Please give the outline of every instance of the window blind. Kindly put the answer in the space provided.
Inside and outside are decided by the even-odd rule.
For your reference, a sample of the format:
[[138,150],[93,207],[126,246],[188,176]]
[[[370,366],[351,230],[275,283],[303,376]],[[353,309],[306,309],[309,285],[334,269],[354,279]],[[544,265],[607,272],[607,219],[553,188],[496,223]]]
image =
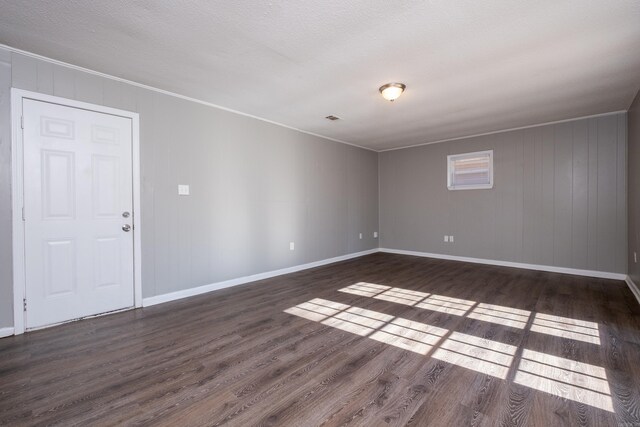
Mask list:
[[493,188],[493,151],[482,152],[453,155],[448,156],[448,188],[452,190],[463,189],[472,189]]

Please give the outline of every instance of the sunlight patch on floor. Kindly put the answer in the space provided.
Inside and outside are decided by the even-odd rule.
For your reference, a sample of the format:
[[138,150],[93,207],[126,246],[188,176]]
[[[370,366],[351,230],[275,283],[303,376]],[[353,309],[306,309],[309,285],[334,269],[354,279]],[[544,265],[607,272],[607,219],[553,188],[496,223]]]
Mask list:
[[476,303],[473,301],[448,297],[433,294],[421,302],[416,304],[416,307],[458,316],[463,316]]
[[294,315],[361,336],[365,336],[377,341],[424,355],[428,353],[448,331],[445,329],[414,321],[354,306],[350,306],[327,300],[317,298],[285,310],[286,313]]
[[364,282],[359,282],[355,284],[338,290],[341,292],[349,293],[362,296],[370,297],[374,297],[380,293],[390,289],[390,287],[381,285]]
[[519,329],[524,329],[532,312],[523,310],[497,305],[482,303],[480,303],[466,316],[474,319],[502,325]]
[[339,291],[373,298],[410,306],[461,316],[465,314],[476,302],[467,300],[432,294],[395,287],[391,288],[386,286],[367,283],[360,282],[338,290]]
[[608,411],[613,413],[613,406],[605,369],[601,367],[554,356],[530,350],[524,349],[514,382],[540,391],[595,407]]
[[402,289],[400,288],[393,288],[376,295],[374,298],[388,301],[410,306],[414,306],[426,298],[430,297],[430,294],[426,293]]
[[439,347],[431,357],[453,364],[502,379],[506,378],[513,360],[517,347],[487,339],[461,333],[457,332],[453,332]]
[[385,325],[377,331],[370,335],[371,339],[411,351],[425,355],[433,348],[448,331],[445,329],[414,321],[402,318],[395,318],[389,324]]
[[346,310],[338,313],[322,321],[320,323],[333,327],[364,336],[369,335],[377,329],[382,327],[393,319],[393,316],[388,315],[356,307],[351,307]]
[[359,282],[355,284],[338,290],[339,291],[396,303],[454,315],[463,316],[470,308],[474,306],[475,302],[467,300],[432,294],[395,287],[393,288],[386,286],[363,282]]
[[556,336],[558,337],[572,339],[594,344],[600,345],[598,323],[540,313],[536,313],[530,331]]
[[343,304],[335,303],[329,305],[325,305],[331,301],[328,301],[317,298],[307,302],[299,304],[284,311],[307,319],[318,322],[336,314],[342,310],[346,310],[349,306]]
[[[531,311],[492,304],[482,303],[477,303],[473,301],[400,288],[387,286],[364,282],[360,282],[338,290],[339,291],[433,311],[459,316],[519,329],[525,329],[532,313]],[[598,323],[540,313],[536,313],[530,331],[600,345]]]
[[[371,310],[319,298],[314,298],[283,311],[287,313],[396,347],[423,355],[431,354],[433,358],[457,366],[501,379],[507,379],[518,347],[489,339],[453,331],[423,323]],[[527,349],[523,349],[513,382],[542,392],[613,412],[610,388],[604,368]],[[598,327],[596,323],[544,314],[536,314],[533,326],[546,327],[564,333],[572,332],[597,339]],[[481,303],[476,306],[468,316],[474,318],[489,316],[497,323],[516,322],[520,329],[525,328],[530,312],[501,306]],[[444,303],[455,304],[472,303],[464,300],[436,296]]]

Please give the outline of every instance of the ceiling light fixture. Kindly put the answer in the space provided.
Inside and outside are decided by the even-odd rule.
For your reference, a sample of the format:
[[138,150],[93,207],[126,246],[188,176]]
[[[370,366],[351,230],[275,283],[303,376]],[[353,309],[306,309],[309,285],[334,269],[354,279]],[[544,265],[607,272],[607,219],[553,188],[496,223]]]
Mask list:
[[403,93],[406,88],[406,85],[401,83],[389,83],[380,87],[379,90],[382,96],[387,100],[392,102],[396,99]]

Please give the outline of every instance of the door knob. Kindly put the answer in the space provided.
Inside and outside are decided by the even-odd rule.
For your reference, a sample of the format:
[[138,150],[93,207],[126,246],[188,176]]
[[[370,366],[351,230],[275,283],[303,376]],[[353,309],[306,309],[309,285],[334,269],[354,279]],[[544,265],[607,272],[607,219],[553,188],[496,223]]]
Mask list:
[[131,230],[131,226],[128,224],[126,224],[122,226],[122,230],[126,232],[129,232]]
[[124,218],[128,218],[130,215],[131,214],[127,211],[124,211],[122,214],[122,215]]

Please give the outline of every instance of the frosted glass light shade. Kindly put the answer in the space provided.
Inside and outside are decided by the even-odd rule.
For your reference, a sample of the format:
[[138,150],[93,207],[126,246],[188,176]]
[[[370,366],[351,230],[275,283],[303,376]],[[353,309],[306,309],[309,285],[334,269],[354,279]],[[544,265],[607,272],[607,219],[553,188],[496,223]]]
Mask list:
[[406,87],[403,83],[389,83],[380,87],[379,90],[381,94],[386,100],[393,101],[399,97],[404,91]]

